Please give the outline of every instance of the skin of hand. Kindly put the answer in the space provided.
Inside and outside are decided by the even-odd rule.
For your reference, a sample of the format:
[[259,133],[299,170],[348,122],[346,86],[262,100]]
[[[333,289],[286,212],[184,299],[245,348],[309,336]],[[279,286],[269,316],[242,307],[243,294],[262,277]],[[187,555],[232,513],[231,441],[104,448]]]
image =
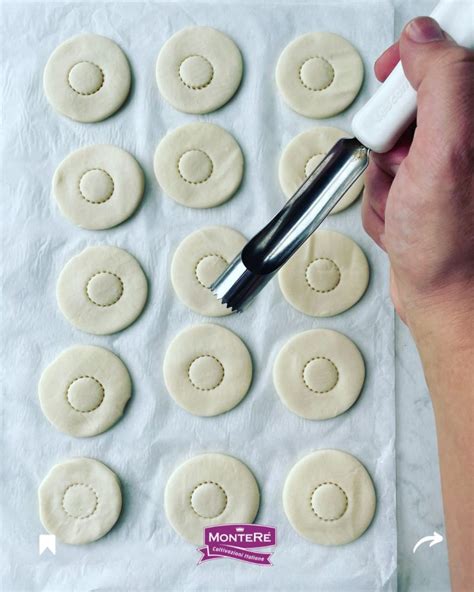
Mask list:
[[407,24],[398,42],[389,48],[375,63],[375,73],[380,81],[385,79],[399,60],[410,83],[417,92],[417,123],[408,130],[392,150],[384,154],[372,153],[367,171],[362,208],[363,225],[367,232],[389,257],[391,269],[391,296],[398,314],[410,329],[419,351],[435,412],[452,587],[454,592],[474,591],[474,569],[470,554],[474,544],[474,448],[472,444],[474,396],[474,52],[459,46],[430,17],[420,17]]
[[389,48],[376,62],[375,73],[383,82],[400,58],[408,80],[417,92],[417,126],[407,131],[394,149],[384,154],[371,153],[371,161],[366,173],[366,185],[363,202],[363,221],[365,229],[388,254],[392,271],[391,288],[393,300],[399,316],[410,325],[411,315],[416,315],[420,308],[435,306],[439,299],[442,303],[452,293],[456,298],[464,292],[472,298],[474,287],[474,177],[473,173],[474,157],[474,52],[458,46],[442,31],[433,19],[421,17],[407,24],[398,43]]

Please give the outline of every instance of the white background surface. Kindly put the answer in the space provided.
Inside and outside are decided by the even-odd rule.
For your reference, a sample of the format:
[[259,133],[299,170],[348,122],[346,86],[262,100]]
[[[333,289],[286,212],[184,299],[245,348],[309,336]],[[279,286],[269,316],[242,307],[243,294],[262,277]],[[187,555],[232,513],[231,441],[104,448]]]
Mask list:
[[[249,395],[237,409],[216,419],[193,418],[176,406],[166,393],[160,370],[166,343],[183,327],[204,319],[186,310],[174,296],[169,281],[169,262],[177,242],[194,229],[209,224],[230,224],[250,237],[283,202],[277,179],[278,154],[292,137],[315,123],[289,111],[277,94],[273,74],[278,54],[292,38],[309,30],[330,30],[343,34],[361,50],[368,74],[363,92],[347,113],[327,121],[348,129],[351,115],[376,86],[370,72],[372,60],[394,39],[394,30],[411,5],[396,13],[388,2],[314,2],[310,5],[202,4],[15,5],[4,9],[4,95],[3,176],[7,199],[4,203],[4,266],[6,399],[3,408],[4,444],[10,462],[4,469],[2,495],[6,535],[11,540],[3,573],[6,590],[162,589],[167,590],[279,589],[362,590],[394,589],[395,584],[396,544],[394,490],[393,318],[386,294],[386,270],[383,257],[363,234],[355,206],[325,224],[355,237],[369,256],[373,275],[368,293],[357,306],[336,318],[319,321],[302,316],[285,303],[276,284],[269,288],[243,317],[217,320],[243,337],[254,357],[255,379]],[[223,125],[237,137],[247,158],[244,185],[232,201],[217,209],[197,212],[180,207],[162,194],[151,172],[154,147],[167,130],[197,118],[175,111],[160,98],[154,79],[154,63],[161,44],[175,31],[192,24],[213,25],[232,35],[244,53],[245,80],[232,103],[203,119]],[[262,504],[257,522],[277,525],[280,542],[270,571],[225,561],[195,568],[198,553],[171,531],[162,510],[164,483],[175,465],[191,455],[207,450],[230,452],[250,465],[262,489]],[[335,550],[316,547],[299,538],[288,525],[281,506],[281,487],[289,469],[299,457],[318,447],[338,447],[354,453],[366,464],[376,484],[380,504],[373,526],[358,542]],[[324,423],[307,422],[289,413],[279,402],[270,380],[274,355],[290,335],[317,325],[342,330],[360,346],[368,364],[368,378],[361,400],[344,416]],[[108,346],[126,361],[134,381],[134,394],[124,419],[105,435],[79,441],[58,433],[41,414],[35,388],[42,369],[62,350],[75,342]],[[111,243],[126,248],[140,260],[150,280],[150,302],[138,322],[118,335],[94,339],[71,328],[56,307],[54,289],[57,276],[64,263],[88,244]],[[122,478],[125,504],[121,520],[107,537],[85,548],[59,545],[57,557],[37,557],[37,535],[43,531],[37,515],[36,488],[51,466],[67,456],[91,455],[109,464]],[[131,220],[111,231],[91,232],[78,229],[62,218],[50,195],[50,179],[58,162],[75,147],[98,142],[112,142],[132,152],[144,168],[148,183],[143,205]],[[87,30],[107,35],[119,43],[129,57],[135,78],[130,99],[119,113],[103,123],[84,126],[54,114],[40,88],[42,70],[50,52],[67,37]],[[399,431],[406,439],[399,451],[406,504],[398,519],[410,533],[400,551],[408,569],[412,544],[435,528],[442,532],[432,437],[419,426],[430,412],[413,348],[403,330],[396,336],[401,355]],[[414,569],[400,575],[402,589],[422,590],[423,580],[433,583],[431,563],[422,576]],[[427,463],[422,463],[417,431],[431,446]],[[435,590],[446,590],[446,570],[439,569]],[[420,483],[419,471],[428,481]]]

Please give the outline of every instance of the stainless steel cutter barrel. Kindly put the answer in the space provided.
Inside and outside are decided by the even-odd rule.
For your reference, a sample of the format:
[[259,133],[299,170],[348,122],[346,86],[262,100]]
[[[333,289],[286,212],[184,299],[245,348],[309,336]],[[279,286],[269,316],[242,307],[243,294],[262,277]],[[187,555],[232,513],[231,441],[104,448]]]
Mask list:
[[355,138],[339,140],[277,215],[256,235],[249,241],[241,252],[211,287],[212,292],[225,304],[234,311],[242,311],[283,265],[318,227],[368,165],[368,149]]

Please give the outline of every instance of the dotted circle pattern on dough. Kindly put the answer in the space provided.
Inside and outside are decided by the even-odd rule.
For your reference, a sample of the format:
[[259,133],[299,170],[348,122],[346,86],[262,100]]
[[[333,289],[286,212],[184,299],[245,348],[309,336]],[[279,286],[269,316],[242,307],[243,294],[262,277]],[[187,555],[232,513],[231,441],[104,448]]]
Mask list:
[[[228,329],[212,324],[203,324],[188,327],[176,336],[168,347],[164,360],[163,369],[165,383],[171,397],[182,407],[194,415],[203,416],[214,416],[225,412],[236,406],[246,395],[250,387],[252,379],[252,360],[247,348],[240,338]],[[201,368],[194,368],[198,362],[204,362]]]
[[190,497],[190,503],[193,510],[200,518],[209,519],[216,518],[222,514],[227,506],[228,500],[225,490],[217,483],[210,481],[206,481],[198,484],[193,490]]
[[[365,365],[361,353],[352,341],[341,333],[327,329],[315,329],[295,335],[284,345],[276,357],[273,369],[273,381],[278,394],[289,410],[306,419],[321,420],[333,418],[343,413],[355,403],[362,389],[365,378]],[[325,363],[315,368],[315,373],[307,372],[316,361]]]
[[200,229],[187,236],[178,246],[173,257],[171,265],[171,281],[177,296],[184,304],[196,312],[203,315],[213,317],[230,315],[233,311],[221,303],[211,291],[209,287],[225,269],[246,244],[246,239],[238,232],[230,228],[222,226],[212,226]]
[[179,66],[178,74],[182,83],[191,90],[202,90],[210,85],[214,77],[214,68],[208,59],[200,55],[191,55],[182,60]]
[[124,285],[120,276],[113,272],[101,270],[95,273],[89,278],[85,288],[87,297],[95,306],[104,307],[112,306],[120,300],[124,292]]
[[130,325],[141,313],[146,303],[148,287],[145,275],[136,259],[125,250],[110,246],[96,246],[87,248],[68,262],[62,270],[57,283],[57,299],[59,307],[66,318],[78,329],[92,334],[101,335],[114,333]]
[[105,81],[105,74],[101,67],[92,62],[84,61],[80,61],[71,68],[68,73],[68,84],[77,94],[87,96],[97,93],[102,87]]
[[[367,289],[369,278],[369,267],[367,259],[360,247],[350,238],[338,232],[326,230],[318,230],[307,240],[278,273],[279,285],[286,300],[296,309],[306,314],[317,317],[334,316],[352,307],[363,295]],[[312,273],[308,282],[308,267],[317,260],[327,260],[334,265],[321,266]],[[336,283],[334,272],[337,267],[339,277]]]
[[54,466],[43,480],[38,490],[40,519],[46,530],[57,537],[61,542],[69,544],[86,544],[99,539],[110,531],[118,519],[121,511],[122,499],[120,483],[116,474],[104,464],[94,459],[86,458],[73,458]]
[[276,79],[279,90],[287,105],[301,115],[312,118],[325,118],[333,116],[344,110],[353,102],[362,85],[364,73],[363,63],[357,50],[343,37],[330,32],[313,32],[301,36],[292,41],[283,51],[278,61],[276,69]]
[[317,356],[309,359],[303,367],[301,377],[306,388],[316,394],[325,394],[333,390],[339,381],[340,374],[338,369],[332,360],[324,356]]
[[[165,513],[171,525],[177,533],[190,542],[196,545],[203,544],[203,527],[217,524],[252,523],[257,515],[260,499],[258,484],[248,467],[234,457],[218,453],[207,453],[193,457],[176,468],[168,480],[165,490]],[[212,487],[202,487],[209,484]]]
[[131,216],[142,200],[144,189],[144,174],[138,163],[132,155],[118,147],[110,145],[91,145],[72,152],[60,164],[56,170],[53,179],[53,194],[63,215],[76,225],[91,230],[98,230],[110,228],[121,223]]
[[285,513],[291,525],[300,535],[313,542],[322,545],[341,545],[349,543],[360,537],[369,526],[375,513],[376,499],[374,486],[367,470],[354,456],[339,450],[318,450],[309,454],[296,463],[290,471],[285,482],[283,492],[283,504]]
[[130,69],[126,56],[117,44],[108,38],[93,34],[84,34],[70,38],[57,47],[51,55],[45,67],[43,81],[46,97],[55,110],[71,119],[81,122],[96,122],[105,119],[117,111],[125,101],[129,93],[131,81]]
[[129,372],[124,364],[115,354],[101,347],[86,345],[76,345],[62,352],[43,372],[39,382],[38,391],[42,411],[50,422],[61,431],[75,437],[88,437],[97,435],[107,430],[119,420],[130,397],[132,388]]
[[73,483],[65,489],[62,499],[62,508],[68,517],[76,519],[86,519],[91,517],[96,512],[99,502],[97,492],[90,485],[82,483]]
[[341,279],[341,272],[337,264],[331,259],[327,257],[317,257],[308,264],[305,269],[305,281],[310,289],[318,293],[326,293],[334,291],[340,283]]
[[219,359],[213,355],[207,354],[208,353],[196,356],[189,364],[187,372],[188,380],[194,389],[201,391],[212,391],[219,387],[223,382],[225,377],[225,368]]
[[208,208],[222,204],[232,197],[240,185],[243,177],[244,161],[242,152],[239,145],[230,133],[215,124],[200,122],[195,122],[180,127],[167,134],[160,142],[155,152],[154,161],[154,171],[158,182],[167,195],[180,204],[193,208]]
[[79,375],[67,386],[66,393],[66,399],[69,406],[75,411],[82,413],[89,413],[99,408],[104,399],[105,393],[105,389],[103,384],[93,376],[83,375]]
[[156,77],[159,90],[165,99],[175,108],[186,113],[199,114],[209,113],[219,108],[229,101],[238,89],[242,76],[242,56],[237,46],[227,35],[213,28],[197,26],[183,29],[172,36],[163,46],[158,56],[156,66]]
[[[321,126],[312,128],[301,133],[292,139],[282,153],[279,164],[279,179],[281,187],[286,197],[290,198],[302,184],[309,175],[323,159],[338,140],[350,137],[348,133],[338,128]],[[342,211],[351,205],[360,195],[363,189],[365,177],[363,173],[332,210],[331,215]]]
[[335,483],[329,482],[324,482],[315,487],[311,497],[311,506],[314,513],[320,520],[328,522],[333,522],[340,519],[346,513],[349,504],[347,495],[341,487]]
[[113,179],[109,173],[103,169],[95,168],[84,170],[86,171],[81,174],[78,185],[78,190],[81,198],[88,202],[88,203],[96,205],[104,203],[110,199],[114,193],[115,188]]

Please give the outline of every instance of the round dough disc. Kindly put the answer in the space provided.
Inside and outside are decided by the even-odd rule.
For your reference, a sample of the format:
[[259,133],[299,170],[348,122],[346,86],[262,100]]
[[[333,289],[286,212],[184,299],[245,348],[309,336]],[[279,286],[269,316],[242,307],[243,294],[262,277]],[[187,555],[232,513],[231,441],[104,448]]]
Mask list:
[[276,71],[276,82],[285,102],[296,112],[309,118],[326,118],[338,114],[349,106],[358,94],[363,81],[364,70],[361,58],[356,49],[344,38],[333,33],[323,32],[314,32],[298,37],[285,48],[278,61]]
[[56,170],[53,180],[53,192],[63,215],[80,227],[94,230],[110,228],[126,220],[135,210],[142,199],[144,188],[144,177],[143,172],[136,160],[127,152],[115,146],[109,145],[94,145],[77,150],[66,157]]
[[46,97],[50,103],[59,113],[79,122],[96,122],[105,119],[117,111],[125,101],[129,93],[131,78],[130,69],[126,56],[116,43],[105,37],[93,34],[85,34],[70,38],[55,49],[45,67],[43,80]]
[[68,262],[60,274],[57,285],[57,299],[59,307],[66,318],[78,329],[92,334],[101,335],[114,333],[123,329],[135,321],[142,311],[147,299],[147,281],[145,275],[136,259],[123,249],[110,246],[96,246],[87,248]]
[[318,329],[300,333],[288,341],[278,354],[273,369],[273,378],[275,387],[282,401],[291,411],[304,418],[320,420],[336,417],[352,406],[357,399],[363,386],[365,375],[365,366],[361,353],[352,341],[342,334],[332,330]]
[[43,525],[50,533],[56,535],[63,543],[74,544],[83,544],[92,542],[102,537],[111,530],[120,515],[122,503],[120,483],[116,474],[101,462],[88,458],[74,458],[53,467],[42,482],[38,490],[40,518]]
[[308,315],[320,317],[333,316],[346,310],[355,304],[365,292],[369,281],[369,268],[367,260],[362,250],[352,239],[340,233],[327,230],[318,230],[309,238],[283,267],[278,274],[279,284],[284,296],[288,302],[298,310]]
[[111,352],[101,347],[80,345],[72,347],[63,352],[44,370],[39,383],[39,395],[41,407],[48,420],[58,429],[72,436],[85,437],[97,435],[108,429],[122,416],[125,406],[131,395],[131,381],[127,369],[121,360]]
[[191,543],[198,545],[203,544],[203,528],[214,524],[241,523],[252,523],[257,515],[260,499],[258,484],[248,467],[238,460],[230,456],[216,453],[207,453],[192,458],[178,467],[168,480],[165,490],[165,511],[168,519],[175,531]]
[[[347,133],[337,128],[331,127],[315,127],[298,135],[288,144],[281,157],[279,165],[279,178],[281,187],[287,198],[290,198],[319,164],[338,140],[349,137]],[[332,214],[342,211],[355,201],[362,191],[364,183],[364,174],[357,180],[333,209]]]
[[206,208],[216,206],[228,200],[237,191],[242,179],[244,162],[242,152],[236,140],[224,129],[214,124],[197,122],[185,125],[166,135],[156,149],[154,160],[155,175],[160,185],[169,196],[180,204],[194,208]]
[[372,481],[365,467],[353,455],[337,450],[318,450],[304,457],[292,468],[284,484],[283,495],[284,510],[292,526],[299,534],[313,542],[323,545],[341,545],[349,543],[361,536],[369,526],[375,513],[376,497]]
[[196,312],[206,316],[217,317],[231,314],[232,310],[220,302],[209,288],[246,244],[246,239],[239,233],[231,228],[220,226],[213,226],[204,228],[194,232],[183,240],[178,247],[174,255],[171,266],[171,278],[174,289],[177,295],[184,304]]
[[166,353],[163,367],[165,383],[170,394],[177,403],[192,414],[202,416],[214,416],[225,412],[236,406],[248,392],[252,378],[252,361],[247,348],[240,338],[228,329],[212,324],[204,324],[190,327],[181,332],[171,343]]
[[238,89],[242,76],[242,58],[239,49],[228,36],[213,28],[196,26],[184,29],[176,33],[164,44],[157,58],[156,73],[158,88],[165,99],[175,108],[186,113],[201,114],[212,112],[228,102]]

